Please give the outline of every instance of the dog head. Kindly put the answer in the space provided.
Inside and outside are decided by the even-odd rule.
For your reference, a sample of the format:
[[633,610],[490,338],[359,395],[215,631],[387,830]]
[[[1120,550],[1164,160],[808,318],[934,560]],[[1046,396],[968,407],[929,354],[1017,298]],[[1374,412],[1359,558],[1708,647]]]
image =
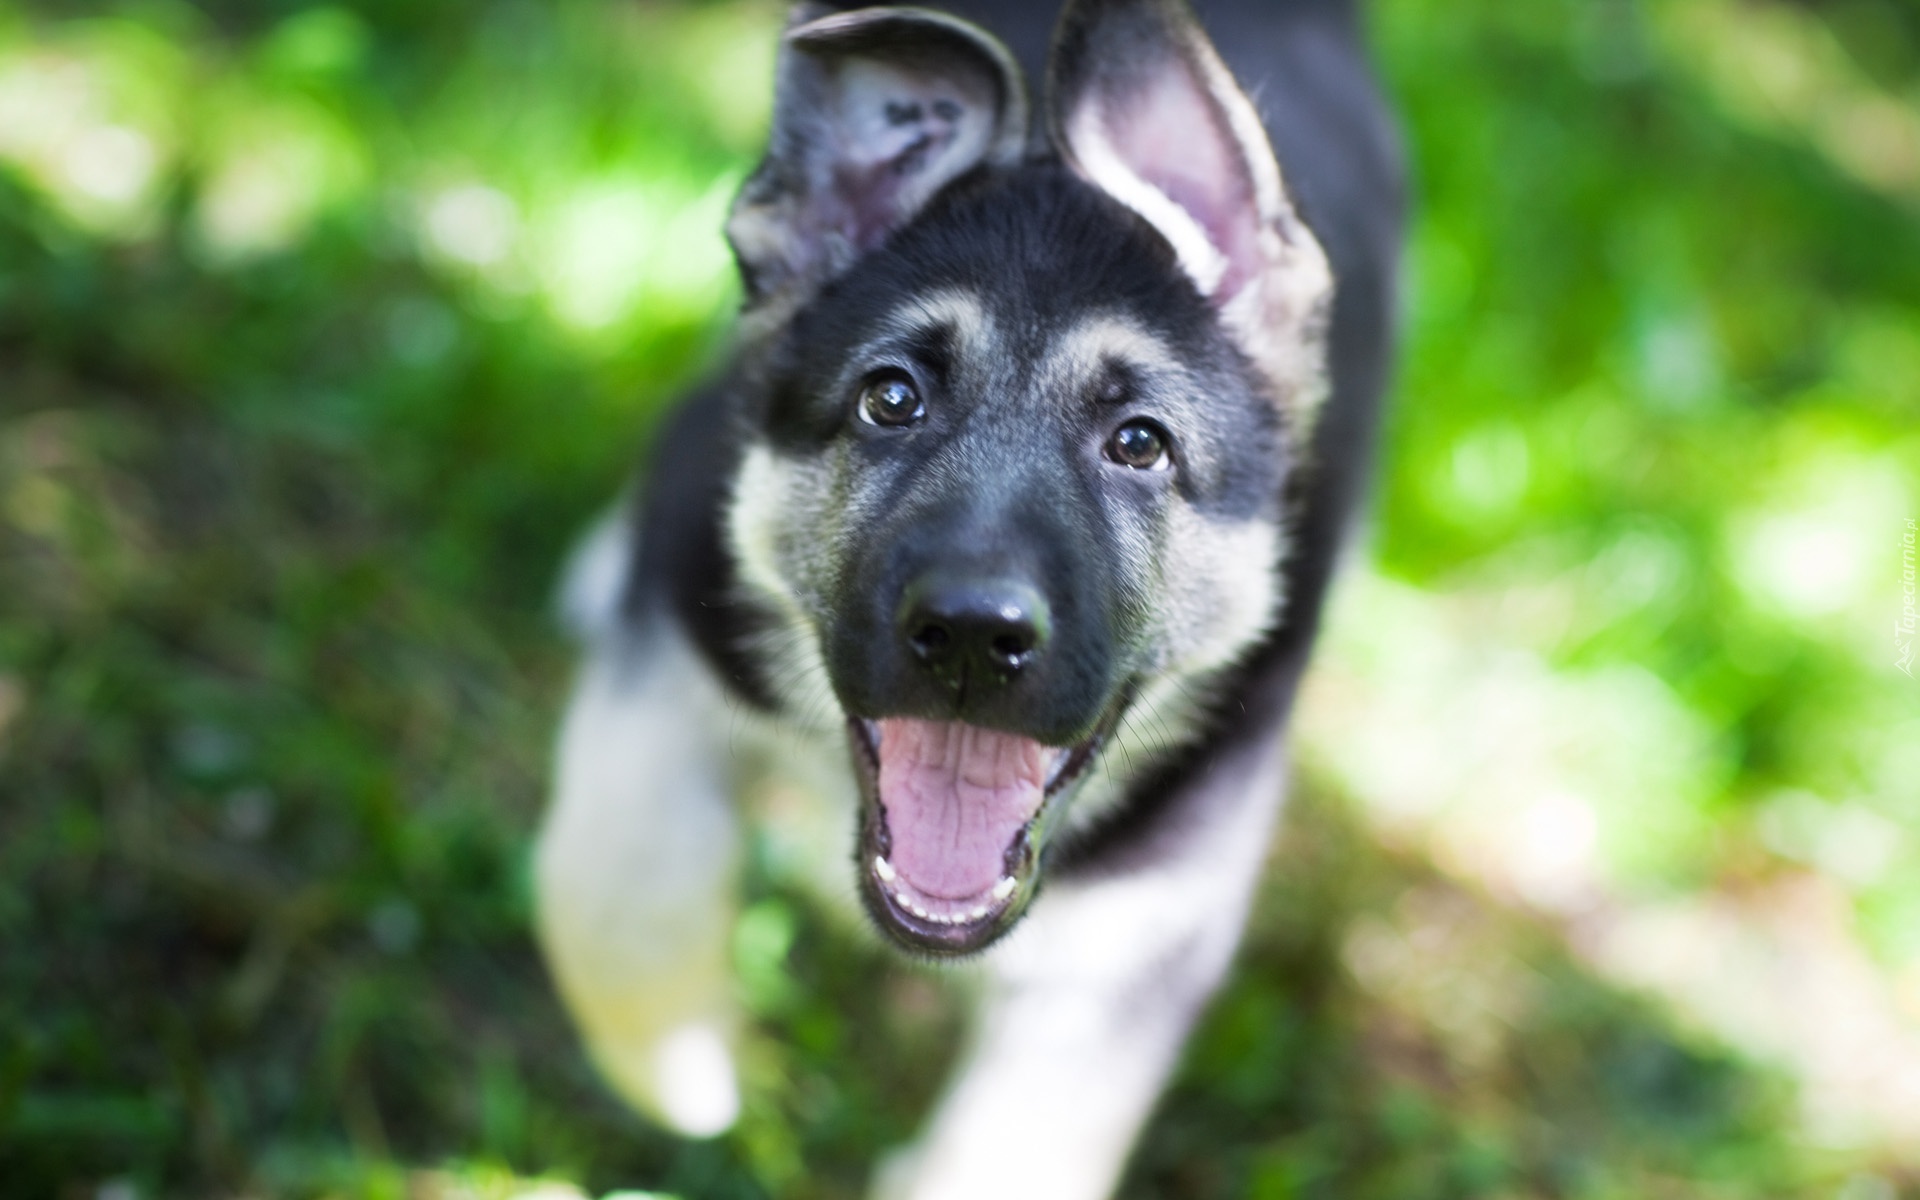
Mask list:
[[1162,742],[1179,707],[1274,628],[1285,548],[1282,497],[1291,454],[1323,390],[1323,329],[1332,287],[1324,253],[1292,208],[1257,114],[1179,0],[1072,0],[1052,50],[1043,144],[1029,148],[1026,89],[1010,54],[985,31],[928,10],[881,7],[822,17],[803,5],[785,36],[769,155],[738,198],[728,229],[748,290],[743,356],[752,435],[728,520],[742,584],[779,614],[782,686],[792,710],[845,722],[865,801],[856,859],[864,897],[880,929],[904,945],[944,956],[977,951],[1011,927],[1034,897],[1049,843],[1100,776],[1115,795],[1151,763],[1117,750],[1129,725],[1150,724]]

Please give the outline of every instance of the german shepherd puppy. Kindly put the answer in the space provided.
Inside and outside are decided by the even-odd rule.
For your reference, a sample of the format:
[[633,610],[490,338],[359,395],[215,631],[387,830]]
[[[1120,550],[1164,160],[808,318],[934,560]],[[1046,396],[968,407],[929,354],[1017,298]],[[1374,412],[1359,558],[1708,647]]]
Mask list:
[[[555,796],[537,847],[539,931],[561,991],[604,1073],[637,1106],[688,1135],[716,1134],[737,1116],[728,956],[742,811],[735,799],[780,776],[785,819],[830,830],[826,890],[858,899],[880,935],[911,954],[984,963],[973,1046],[922,1140],[878,1176],[877,1191],[893,1196],[1097,1198],[1108,1193],[1190,1027],[1232,957],[1284,792],[1286,722],[1340,543],[1361,495],[1385,370],[1402,207],[1398,153],[1346,0],[1223,0],[1205,7],[1224,56],[1183,0],[1069,0],[1055,28],[1026,0],[986,0],[958,16],[922,8],[798,6],[780,52],[770,147],[726,226],[747,294],[733,361],[662,430],[638,503],[589,539],[569,583],[569,605],[590,649],[560,740]],[[1028,73],[1045,74],[1044,101],[1030,109]]]

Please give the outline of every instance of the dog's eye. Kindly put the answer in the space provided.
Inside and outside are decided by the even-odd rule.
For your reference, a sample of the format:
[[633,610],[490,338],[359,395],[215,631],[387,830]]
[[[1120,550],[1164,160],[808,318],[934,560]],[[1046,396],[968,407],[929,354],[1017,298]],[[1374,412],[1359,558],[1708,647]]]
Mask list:
[[1134,420],[1123,425],[1113,433],[1105,449],[1106,455],[1111,461],[1130,468],[1144,470],[1163,470],[1170,466],[1168,451],[1168,435],[1156,424],[1143,420]]
[[877,426],[896,427],[912,424],[925,416],[925,406],[912,382],[903,376],[886,375],[867,382],[859,397],[859,415],[862,420]]

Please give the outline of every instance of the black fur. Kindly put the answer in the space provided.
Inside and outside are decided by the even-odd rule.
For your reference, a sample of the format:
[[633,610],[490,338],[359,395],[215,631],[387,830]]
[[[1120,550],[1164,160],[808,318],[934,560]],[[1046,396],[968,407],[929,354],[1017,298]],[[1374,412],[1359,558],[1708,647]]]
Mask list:
[[744,445],[744,416],[735,400],[740,392],[736,381],[725,378],[687,397],[657,432],[636,500],[637,519],[632,522],[636,545],[621,604],[624,621],[640,629],[648,618],[664,615],[681,623],[696,647],[739,699],[764,713],[777,708],[772,684],[753,652],[755,636],[769,627],[772,618],[751,601],[739,588],[724,532],[726,506]]

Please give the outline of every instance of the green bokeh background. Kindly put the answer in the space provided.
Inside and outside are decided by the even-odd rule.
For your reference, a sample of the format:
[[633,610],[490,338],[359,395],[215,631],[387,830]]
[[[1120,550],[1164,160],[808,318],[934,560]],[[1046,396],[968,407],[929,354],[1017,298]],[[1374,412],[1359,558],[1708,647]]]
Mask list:
[[[724,1140],[677,1143],[620,1109],[586,1068],[530,946],[525,858],[570,655],[548,614],[558,568],[573,537],[622,487],[664,404],[723,349],[734,288],[717,225],[765,130],[774,5],[404,0],[0,4],[0,1195],[35,1196],[516,1196],[534,1183],[718,1197],[857,1196],[877,1155],[909,1138],[953,1051],[959,1017],[938,976],[898,964],[812,906],[760,844],[734,946],[748,1011],[746,1117]],[[1297,797],[1240,969],[1201,1029],[1125,1185],[1136,1198],[1920,1197],[1915,1126],[1822,1118],[1808,1061],[1593,944],[1594,913],[1817,911],[1809,962],[1853,964],[1853,987],[1892,1014],[1863,1045],[1889,1063],[1920,1063],[1920,685],[1897,669],[1903,534],[1920,501],[1920,10],[1894,0],[1379,0],[1371,8],[1378,59],[1404,118],[1418,192],[1401,374],[1374,517],[1309,696]],[[1542,771],[1517,740],[1456,777],[1574,796],[1570,889],[1486,868],[1473,811],[1410,755],[1450,729],[1589,739]],[[1496,714],[1501,696],[1551,700],[1531,727]],[[1832,1012],[1804,1011],[1809,1044]]]

